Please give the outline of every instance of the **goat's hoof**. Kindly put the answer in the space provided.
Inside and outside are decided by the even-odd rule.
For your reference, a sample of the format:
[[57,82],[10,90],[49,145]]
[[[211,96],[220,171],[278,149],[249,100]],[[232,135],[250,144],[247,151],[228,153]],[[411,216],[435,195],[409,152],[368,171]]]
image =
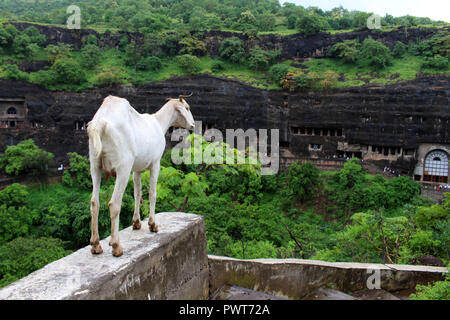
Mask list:
[[112,245],[113,249],[112,250],[112,255],[116,257],[120,257],[123,253],[123,249],[121,245],[116,243],[115,243],[113,244]]
[[96,245],[93,245],[91,248],[91,253],[94,254],[99,254],[103,253],[103,252],[102,248],[100,244]]
[[157,233],[158,231],[158,225],[157,227],[156,223],[151,223],[153,224],[149,224],[149,229],[152,233],[153,232]]
[[133,225],[131,226],[133,226],[133,230],[137,230],[141,229],[141,222],[139,221],[133,221]]

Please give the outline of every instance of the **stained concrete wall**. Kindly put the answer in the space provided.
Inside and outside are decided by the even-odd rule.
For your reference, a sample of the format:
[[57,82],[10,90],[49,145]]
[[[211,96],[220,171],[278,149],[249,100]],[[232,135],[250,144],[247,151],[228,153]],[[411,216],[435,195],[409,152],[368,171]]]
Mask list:
[[68,256],[54,262],[18,281],[0,290],[0,299],[188,299],[208,299],[208,265],[207,261],[205,229],[203,217],[197,215],[181,213],[158,213],[155,220],[159,226],[159,230],[157,234],[149,232],[147,222],[142,222],[142,230],[132,230],[131,227],[120,232],[120,238],[124,251],[123,256],[116,258],[111,255],[111,247],[108,246],[109,238],[100,241],[104,251],[101,255],[91,255],[89,246],[79,250]]
[[447,272],[446,268],[425,266],[353,263],[330,263],[321,261],[290,259],[271,259],[241,260],[230,258],[209,255],[208,259],[210,272],[210,296],[214,296],[225,285],[235,285],[277,296],[293,299],[301,299],[320,287],[329,287],[346,292],[350,292],[367,289],[372,289],[367,287],[368,279],[370,284],[375,283],[369,278],[379,271],[381,289],[392,292],[403,290],[414,289],[417,284],[424,284],[444,279],[443,273]]

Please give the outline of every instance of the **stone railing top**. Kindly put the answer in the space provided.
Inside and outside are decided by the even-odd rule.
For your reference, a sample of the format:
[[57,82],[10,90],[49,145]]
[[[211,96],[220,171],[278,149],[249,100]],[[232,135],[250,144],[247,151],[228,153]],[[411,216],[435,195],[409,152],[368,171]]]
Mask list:
[[427,266],[417,265],[382,264],[377,264],[349,262],[328,262],[316,260],[290,259],[250,259],[246,260],[212,255],[208,255],[208,259],[220,261],[228,261],[253,262],[267,264],[293,264],[306,265],[319,266],[343,269],[374,269],[399,271],[420,272],[427,272],[446,273],[449,271],[444,267]]
[[165,212],[156,215],[156,222],[159,227],[159,233],[150,233],[147,222],[143,221],[141,230],[132,230],[131,226],[120,232],[120,240],[125,253],[119,258],[112,256],[109,244],[110,237],[100,241],[104,251],[101,255],[92,255],[89,245],[59,260],[55,261],[0,290],[0,299],[72,299],[78,296],[88,295],[87,291],[111,280],[124,271],[133,268],[132,264],[153,255],[157,249],[165,245],[173,243],[179,235],[196,224],[203,223],[203,217],[198,215],[175,212]]

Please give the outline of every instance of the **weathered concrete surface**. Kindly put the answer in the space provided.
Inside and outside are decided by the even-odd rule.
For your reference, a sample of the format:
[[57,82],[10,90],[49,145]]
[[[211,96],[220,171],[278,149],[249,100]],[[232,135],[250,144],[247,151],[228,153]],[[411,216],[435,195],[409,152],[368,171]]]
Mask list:
[[332,287],[337,290],[351,292],[367,289],[367,283],[374,283],[369,278],[379,271],[380,277],[380,288],[390,292],[412,289],[418,284],[424,284],[444,279],[443,274],[447,272],[446,268],[439,267],[352,263],[330,263],[321,261],[289,259],[280,260],[274,259],[241,260],[209,255],[208,259],[210,274],[210,295],[214,295],[226,284],[239,286],[277,296],[292,299],[302,299],[321,287]]
[[109,237],[100,241],[105,253],[94,256],[90,253],[90,247],[85,247],[66,257],[56,261],[20,280],[0,290],[0,299],[205,299],[209,298],[208,285],[208,267],[206,249],[205,227],[203,217],[197,215],[182,213],[158,213],[155,220],[159,226],[159,230],[157,234],[149,232],[147,222],[142,222],[142,230],[133,230],[129,227],[120,232],[120,238],[124,251],[123,256],[116,258],[111,255],[111,249],[108,245]]
[[326,288],[319,288],[312,292],[311,294],[301,300],[358,300],[358,299],[352,296],[337,290]]
[[231,285],[224,285],[221,289],[215,296],[211,297],[211,300],[285,300],[287,299],[275,296],[249,289],[237,286]]

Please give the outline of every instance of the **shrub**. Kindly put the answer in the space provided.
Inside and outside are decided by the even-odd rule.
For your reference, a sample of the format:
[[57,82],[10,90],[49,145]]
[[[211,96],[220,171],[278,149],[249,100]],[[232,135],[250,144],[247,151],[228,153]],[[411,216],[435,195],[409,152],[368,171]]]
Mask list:
[[275,64],[269,69],[269,73],[272,79],[275,83],[279,84],[282,78],[284,78],[289,71],[289,66],[285,64]]
[[51,68],[54,74],[54,82],[58,84],[67,84],[71,85],[76,84],[80,84],[86,81],[86,75],[78,62],[73,59],[69,58],[62,58],[55,61]]
[[376,69],[382,69],[387,66],[392,64],[392,57],[389,48],[377,41],[370,38],[366,38],[362,44],[361,49],[359,60],[361,64],[365,65],[370,66]]
[[183,46],[182,47],[180,51],[181,54],[187,54],[199,56],[204,56],[206,53],[206,44],[202,41],[194,37],[185,37],[178,43]]
[[233,63],[238,63],[245,59],[245,51],[243,41],[238,38],[234,37],[232,37],[224,40],[221,45],[219,49],[220,57]]
[[98,46],[94,44],[88,44],[82,48],[81,51],[82,60],[82,64],[85,68],[90,69],[94,68],[99,62],[100,58],[100,50]]
[[72,49],[70,45],[68,45],[60,43],[61,44],[55,45],[48,45],[45,49],[45,50],[49,56],[49,60],[52,64],[53,63],[57,60],[62,59],[69,59],[72,57],[71,53]]
[[398,41],[397,42],[392,51],[392,55],[396,58],[401,58],[406,54],[408,50],[408,46],[402,42]]
[[262,71],[267,69],[273,62],[278,55],[279,55],[279,51],[272,51],[260,49],[259,47],[255,47],[250,50],[250,53],[248,59],[248,64],[251,69]]
[[201,71],[201,60],[196,57],[191,55],[185,54],[186,55],[177,56],[175,60],[178,66],[185,72],[189,74],[193,74],[197,73]]
[[45,151],[37,147],[32,139],[21,141],[17,146],[8,146],[5,152],[0,159],[0,168],[5,170],[8,175],[13,175],[17,176],[21,174],[28,174],[35,176],[46,174],[49,166],[54,156],[53,154]]
[[448,65],[449,61],[447,58],[439,56],[435,56],[437,57],[430,58],[426,58],[422,65],[422,68],[432,69],[439,70],[443,70],[448,68]]
[[27,80],[30,78],[29,77],[28,73],[21,71],[16,64],[7,64],[4,70],[3,71],[3,77],[7,79],[18,80]]
[[305,77],[305,75],[303,71],[299,70],[294,70],[296,71],[291,71],[287,72],[285,76],[280,80],[280,84],[282,88],[291,91],[293,91],[298,87],[298,83],[297,79],[301,77]]
[[138,70],[146,70],[157,71],[161,69],[162,65],[161,59],[155,56],[150,56],[145,58],[144,58],[139,61],[136,66]]
[[297,25],[298,18],[295,14],[291,14],[287,19],[287,25],[288,29],[295,29],[296,27],[296,23]]
[[322,73],[318,73],[314,72],[309,74],[309,77],[312,83],[312,86],[316,89],[327,89],[331,88],[335,86],[339,78],[339,75],[335,72],[331,70],[328,70]]
[[416,294],[411,294],[410,297],[413,300],[450,300],[450,277],[447,273],[445,281],[438,281],[433,284],[425,285],[416,285]]
[[109,86],[115,84],[121,84],[126,82],[127,80],[126,74],[121,68],[115,67],[105,67],[107,68],[103,68],[101,72],[97,75],[96,82],[101,85],[107,85]]
[[224,64],[220,61],[214,61],[211,68],[212,70],[212,72],[217,73],[222,71],[226,69],[225,68]]
[[38,29],[34,26],[30,26],[23,30],[23,33],[27,35],[30,39],[31,42],[37,44],[38,46],[42,46],[47,40],[46,36],[40,33]]
[[335,44],[330,51],[330,55],[336,58],[340,59],[345,63],[353,63],[357,60],[360,53],[359,48],[359,44],[357,40],[345,40],[345,41]]

